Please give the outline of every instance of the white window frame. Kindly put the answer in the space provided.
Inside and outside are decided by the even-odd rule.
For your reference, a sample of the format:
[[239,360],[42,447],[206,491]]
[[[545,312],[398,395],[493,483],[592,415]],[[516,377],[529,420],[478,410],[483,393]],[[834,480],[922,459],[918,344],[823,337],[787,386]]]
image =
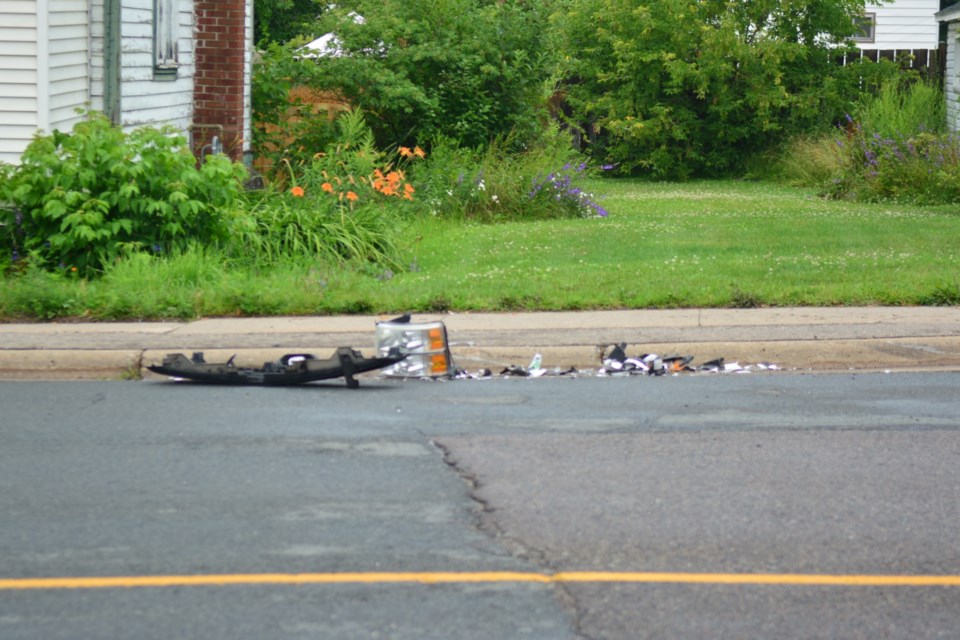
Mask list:
[[154,27],[153,31],[154,47],[154,69],[159,74],[168,75],[175,74],[179,66],[179,52],[178,31],[179,13],[178,0],[153,0],[154,14]]

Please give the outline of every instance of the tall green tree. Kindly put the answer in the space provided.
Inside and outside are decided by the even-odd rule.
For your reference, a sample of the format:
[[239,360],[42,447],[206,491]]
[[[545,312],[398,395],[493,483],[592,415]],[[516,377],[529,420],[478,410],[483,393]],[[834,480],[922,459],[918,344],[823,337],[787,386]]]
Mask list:
[[863,12],[864,0],[574,0],[562,19],[567,51],[568,99],[579,121],[592,123],[603,131],[594,153],[625,171],[641,169],[660,176],[684,176],[692,174],[721,174],[735,169],[743,158],[783,136],[828,122],[845,103],[843,76],[852,74],[834,63],[844,43],[854,32],[853,17]]
[[279,42],[287,42],[308,33],[328,3],[315,0],[254,0],[254,39],[256,43]]
[[515,0],[355,0],[339,3],[324,14],[315,29],[317,33],[335,33],[337,54],[314,57],[303,66],[304,82],[321,89],[332,90],[364,110],[380,144],[427,143],[442,136],[468,146],[482,146],[494,137],[511,135],[523,142],[540,130],[554,64],[548,29],[548,3]]

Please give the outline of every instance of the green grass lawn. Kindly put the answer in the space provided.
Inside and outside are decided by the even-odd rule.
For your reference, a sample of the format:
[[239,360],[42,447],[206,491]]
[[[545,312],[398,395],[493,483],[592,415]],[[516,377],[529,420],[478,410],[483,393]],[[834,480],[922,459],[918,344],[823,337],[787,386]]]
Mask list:
[[771,184],[727,181],[671,184],[608,180],[589,185],[612,215],[605,219],[520,223],[492,226],[456,226],[424,222],[413,229],[422,238],[415,251],[421,272],[401,274],[387,283],[364,283],[359,293],[378,306],[400,309],[448,305],[456,309],[556,309],[781,305],[833,305],[954,303],[960,301],[960,207],[925,208],[824,201],[811,192]]
[[5,318],[75,316],[112,319],[241,315],[365,313],[441,310],[540,310],[781,305],[903,305],[960,303],[960,206],[929,207],[825,201],[809,191],[774,184],[733,181],[652,183],[630,180],[597,180],[587,186],[610,212],[608,218],[490,224],[472,224],[425,219],[413,222],[405,232],[408,257],[417,268],[397,274],[331,267],[302,258],[269,273],[231,266],[213,252],[160,261],[146,258],[119,266],[102,279],[90,282],[34,276],[5,279],[0,290],[0,315]]

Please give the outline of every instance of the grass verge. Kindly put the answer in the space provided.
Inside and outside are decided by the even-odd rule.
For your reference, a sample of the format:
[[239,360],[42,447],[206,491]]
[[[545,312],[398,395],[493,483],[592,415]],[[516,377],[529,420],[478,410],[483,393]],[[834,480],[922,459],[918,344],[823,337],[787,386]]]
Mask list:
[[899,305],[960,304],[960,206],[926,207],[822,200],[809,190],[768,183],[729,181],[652,183],[630,180],[598,180],[588,185],[611,215],[603,218],[482,224],[423,218],[409,225],[402,248],[409,270],[398,272],[344,267],[317,259],[299,259],[260,269],[238,264],[209,248],[163,258],[142,257],[113,266],[103,278],[93,281],[34,273],[5,278],[0,285],[0,314],[4,319],[78,317],[94,319],[141,319],[242,315],[287,315],[482,310],[486,311],[814,305]]

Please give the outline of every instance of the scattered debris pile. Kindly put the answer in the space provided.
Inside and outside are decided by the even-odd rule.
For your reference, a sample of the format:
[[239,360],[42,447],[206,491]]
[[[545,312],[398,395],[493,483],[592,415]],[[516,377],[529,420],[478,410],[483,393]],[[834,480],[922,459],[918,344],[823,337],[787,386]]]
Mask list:
[[776,365],[768,363],[759,363],[755,365],[741,366],[738,362],[726,363],[723,357],[711,360],[699,365],[693,365],[694,357],[689,355],[660,356],[654,353],[647,353],[634,356],[628,356],[626,342],[612,345],[601,345],[597,347],[601,364],[598,375],[648,375],[659,376],[684,372],[738,372],[779,370]]
[[[756,371],[775,371],[780,369],[777,365],[768,363],[741,366],[738,362],[725,362],[724,358],[717,358],[698,365],[693,364],[694,357],[687,355],[660,356],[654,353],[645,353],[633,356],[628,355],[626,342],[617,344],[598,345],[597,349],[600,365],[598,369],[578,370],[573,367],[562,368],[558,367],[548,368],[543,366],[541,353],[535,354],[528,367],[510,365],[502,369],[498,375],[503,377],[582,376],[614,376],[619,377],[640,375],[653,376],[676,375],[682,373],[744,373]],[[458,367],[453,377],[457,379],[481,379],[494,377],[493,371],[488,367],[472,373]]]

